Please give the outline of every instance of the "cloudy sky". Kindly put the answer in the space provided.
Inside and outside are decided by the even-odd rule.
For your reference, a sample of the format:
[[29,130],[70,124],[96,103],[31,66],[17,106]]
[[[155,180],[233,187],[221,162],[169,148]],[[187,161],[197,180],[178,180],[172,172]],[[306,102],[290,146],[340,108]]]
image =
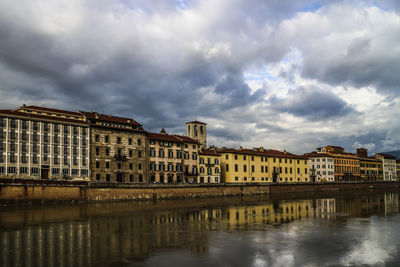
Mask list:
[[297,153],[310,152],[318,146],[330,144],[341,145],[351,152],[361,145],[375,152],[400,149],[400,0],[372,1],[258,0],[121,0],[117,1],[97,0],[19,0],[0,0],[0,108],[12,108],[26,103],[73,110],[78,109],[131,117],[142,123],[147,130],[158,131],[164,126],[170,133],[183,133],[185,121],[197,119],[208,123],[208,144],[235,147],[239,146],[284,149]]

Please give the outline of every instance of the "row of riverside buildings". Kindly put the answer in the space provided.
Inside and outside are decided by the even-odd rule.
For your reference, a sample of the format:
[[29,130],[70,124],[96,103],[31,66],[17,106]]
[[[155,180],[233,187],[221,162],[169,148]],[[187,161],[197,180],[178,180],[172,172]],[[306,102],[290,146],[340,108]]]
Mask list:
[[101,182],[138,183],[296,183],[319,182],[400,180],[400,160],[389,154],[378,153],[369,157],[366,149],[360,148],[354,153],[345,152],[341,146],[327,146],[318,148],[313,152],[302,155],[297,155],[284,151],[262,148],[231,148],[207,147],[207,126],[204,122],[194,121],[186,123],[186,136],[182,135],[168,134],[163,128],[159,134],[145,131],[141,124],[130,118],[126,118],[92,112],[79,111],[75,112],[44,107],[24,105],[13,110],[0,110],[0,178],[29,178],[62,180],[83,179]]

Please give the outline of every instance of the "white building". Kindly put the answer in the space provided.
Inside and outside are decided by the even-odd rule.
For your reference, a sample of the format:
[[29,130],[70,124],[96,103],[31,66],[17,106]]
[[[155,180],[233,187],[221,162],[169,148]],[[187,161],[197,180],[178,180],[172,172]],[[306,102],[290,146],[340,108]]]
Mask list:
[[44,179],[55,178],[89,178],[89,128],[84,118],[80,113],[34,106],[24,106],[11,110],[0,110],[0,178],[40,178]]
[[377,153],[376,155],[375,153],[375,158],[382,160],[383,176],[383,180],[389,181],[396,180],[397,180],[396,157],[393,157],[395,156],[389,154]]
[[335,180],[334,175],[334,160],[332,156],[324,153],[310,153],[308,154],[304,155],[308,157],[308,162],[310,173],[310,179],[311,181],[320,182],[332,182]]

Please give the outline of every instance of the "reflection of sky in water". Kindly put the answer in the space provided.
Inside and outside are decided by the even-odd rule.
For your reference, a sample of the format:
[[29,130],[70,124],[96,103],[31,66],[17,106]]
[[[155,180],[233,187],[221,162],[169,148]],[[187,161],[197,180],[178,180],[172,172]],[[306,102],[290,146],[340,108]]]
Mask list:
[[268,226],[264,231],[239,231],[228,234],[216,232],[211,234],[209,238],[210,247],[208,253],[195,256],[185,251],[157,254],[139,266],[252,266],[256,267],[263,266],[280,266],[284,267],[297,266],[349,266],[372,265],[378,266],[387,265],[397,265],[400,261],[398,247],[400,243],[400,235],[396,232],[400,225],[400,215],[395,215],[394,217],[384,218],[373,217],[369,220],[355,218],[350,220],[345,224],[340,223],[336,224],[331,222],[314,219],[299,221],[277,227]]

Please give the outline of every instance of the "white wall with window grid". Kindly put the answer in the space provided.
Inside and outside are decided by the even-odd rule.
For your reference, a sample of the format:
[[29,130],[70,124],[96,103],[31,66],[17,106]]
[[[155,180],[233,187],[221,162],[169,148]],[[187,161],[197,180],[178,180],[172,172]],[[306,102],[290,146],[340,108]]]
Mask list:
[[321,181],[322,179],[326,179],[326,181],[334,181],[334,162],[333,158],[326,157],[317,157],[313,158],[309,158],[308,162],[309,164],[310,171],[310,175],[312,175],[312,170],[314,166],[314,168],[316,177],[316,181]]
[[0,114],[0,175],[21,177],[26,176],[41,176],[41,169],[44,165],[49,167],[49,177],[60,177],[67,176],[88,177],[89,173],[89,138],[88,127],[77,126],[60,123],[36,121],[24,119],[2,117]]

